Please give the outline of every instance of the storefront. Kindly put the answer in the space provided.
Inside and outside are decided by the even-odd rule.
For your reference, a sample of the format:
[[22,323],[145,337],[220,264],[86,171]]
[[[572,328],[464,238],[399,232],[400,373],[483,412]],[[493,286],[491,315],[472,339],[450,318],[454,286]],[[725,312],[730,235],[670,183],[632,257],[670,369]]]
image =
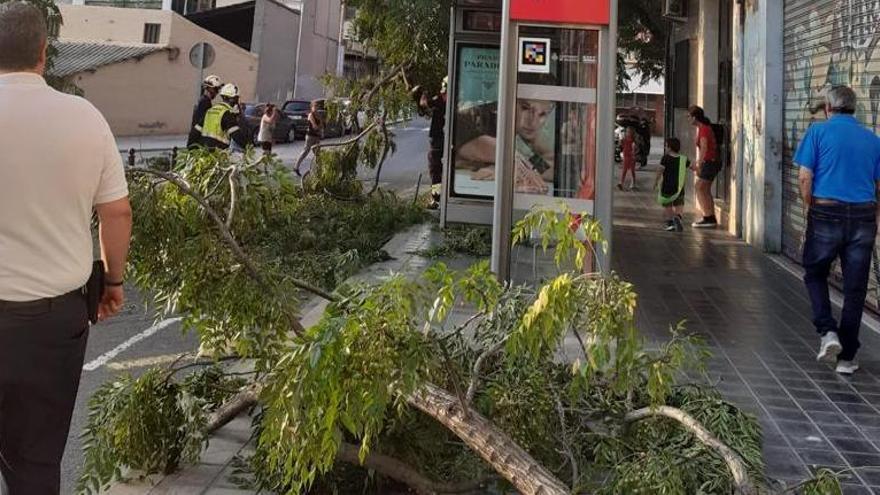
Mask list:
[[[855,116],[867,127],[880,134],[880,32],[880,0],[786,0],[784,15],[784,115],[783,206],[783,253],[795,261],[800,262],[805,224],[804,212],[798,189],[798,168],[793,162],[793,156],[806,130],[813,122],[825,120],[826,116],[823,106],[824,91],[832,86],[843,84],[852,87],[858,96],[858,109]],[[872,277],[869,303],[877,307],[876,277]]]
[[496,2],[463,1],[454,9],[450,53],[451,80],[447,162],[442,221],[492,224],[494,229],[493,268],[502,278],[509,278],[511,261],[510,231],[514,220],[534,206],[554,207],[564,202],[572,210],[592,215],[603,221],[607,235],[611,233],[611,168],[596,165],[613,163],[614,49],[616,42],[611,33],[612,8],[609,1],[561,0],[551,5],[539,0],[513,0],[502,10]]

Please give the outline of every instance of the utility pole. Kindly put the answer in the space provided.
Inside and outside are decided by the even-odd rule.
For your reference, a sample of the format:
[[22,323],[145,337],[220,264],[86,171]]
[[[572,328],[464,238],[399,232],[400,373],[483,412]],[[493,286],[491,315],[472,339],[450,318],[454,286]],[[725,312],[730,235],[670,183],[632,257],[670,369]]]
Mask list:
[[345,0],[340,0],[340,12],[339,33],[337,47],[338,47],[337,56],[337,62],[336,73],[337,77],[342,77],[344,74],[344,64],[346,48],[345,37],[345,32],[346,10]]
[[302,0],[300,3],[300,15],[297,46],[297,52],[294,73],[293,98],[297,98],[297,90],[300,77],[299,78],[300,70],[300,63],[302,50],[303,28],[304,24],[303,20],[306,15],[307,5],[311,0]]

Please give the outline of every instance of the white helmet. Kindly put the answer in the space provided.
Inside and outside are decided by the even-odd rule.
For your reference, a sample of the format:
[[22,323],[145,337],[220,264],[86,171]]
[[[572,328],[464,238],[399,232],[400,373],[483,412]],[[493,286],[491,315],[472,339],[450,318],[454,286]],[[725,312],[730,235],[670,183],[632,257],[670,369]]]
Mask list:
[[219,89],[223,84],[221,80],[218,76],[214,75],[208,75],[203,81],[203,86],[210,88]]
[[239,96],[239,89],[235,84],[227,83],[220,89],[220,96],[226,98],[235,98]]

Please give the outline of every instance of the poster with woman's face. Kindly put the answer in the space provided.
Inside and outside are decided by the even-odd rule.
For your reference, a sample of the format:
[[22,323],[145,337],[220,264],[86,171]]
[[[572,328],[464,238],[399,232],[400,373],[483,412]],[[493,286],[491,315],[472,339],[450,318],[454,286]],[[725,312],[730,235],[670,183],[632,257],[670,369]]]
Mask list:
[[[598,33],[579,30],[563,30],[559,37],[546,45],[552,52],[545,60],[549,72],[520,73],[518,77],[519,91],[525,91],[517,101],[514,115],[515,137],[512,167],[515,171],[515,191],[520,194],[592,200],[594,196],[596,115],[595,98],[560,102],[541,99],[541,88],[569,87],[575,92],[596,87],[596,53],[598,49]],[[492,198],[495,192],[495,166],[498,101],[499,52],[497,47],[459,45],[457,62],[458,75],[454,105],[455,110],[452,140],[452,190],[455,195]],[[558,95],[559,91],[548,91],[547,94]]]

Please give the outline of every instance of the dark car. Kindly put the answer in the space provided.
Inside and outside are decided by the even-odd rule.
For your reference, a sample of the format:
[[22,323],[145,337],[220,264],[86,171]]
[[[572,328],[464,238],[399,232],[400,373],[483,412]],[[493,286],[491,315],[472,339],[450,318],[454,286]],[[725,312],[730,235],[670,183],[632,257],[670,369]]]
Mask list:
[[281,108],[283,114],[285,114],[293,123],[293,124],[297,138],[304,136],[308,129],[308,122],[307,118],[310,111],[311,102],[306,100],[290,100],[285,102]]
[[[278,143],[285,143],[294,141],[298,132],[295,127],[295,122],[282,111],[279,115],[273,134],[273,140]],[[263,103],[261,104],[245,104],[245,109],[244,111],[245,119],[252,134],[252,141],[256,144],[262,117],[268,104]]]
[[[304,100],[291,100],[282,105],[282,111],[290,117],[294,122],[298,136],[304,136],[308,129],[308,116],[312,102]],[[330,138],[343,136],[346,132],[350,132],[343,115],[331,122],[327,120],[326,101],[325,99],[316,100],[318,104],[318,112],[326,123],[323,137]],[[344,103],[340,103],[341,109],[344,112],[346,108]]]

